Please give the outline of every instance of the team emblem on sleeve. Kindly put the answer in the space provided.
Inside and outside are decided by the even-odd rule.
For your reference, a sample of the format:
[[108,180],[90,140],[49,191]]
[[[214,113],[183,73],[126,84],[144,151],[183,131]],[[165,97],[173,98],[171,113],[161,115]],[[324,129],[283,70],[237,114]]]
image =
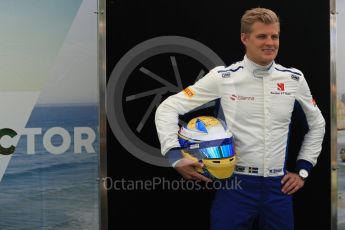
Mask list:
[[188,87],[183,90],[184,95],[190,98],[194,96],[195,96],[195,92],[191,89],[193,88]]

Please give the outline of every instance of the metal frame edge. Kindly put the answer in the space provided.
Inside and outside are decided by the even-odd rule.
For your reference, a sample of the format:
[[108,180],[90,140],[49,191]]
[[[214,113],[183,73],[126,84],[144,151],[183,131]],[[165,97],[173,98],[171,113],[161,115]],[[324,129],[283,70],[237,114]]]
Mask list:
[[338,185],[337,181],[338,177],[337,152],[337,105],[337,98],[336,91],[337,87],[336,82],[336,49],[337,45],[336,32],[336,14],[337,16],[336,7],[336,0],[330,0],[330,62],[330,88],[331,94],[330,100],[331,110],[330,115],[331,119],[330,123],[331,147],[331,193],[331,229],[336,230],[338,225],[337,220],[338,194]]
[[99,228],[102,230],[108,230],[108,195],[104,185],[105,181],[107,177],[107,149],[106,140],[107,136],[106,107],[106,0],[98,0],[98,66],[99,100],[99,117],[100,121],[99,128],[99,135],[100,142],[99,151],[100,155],[99,160],[99,206]]

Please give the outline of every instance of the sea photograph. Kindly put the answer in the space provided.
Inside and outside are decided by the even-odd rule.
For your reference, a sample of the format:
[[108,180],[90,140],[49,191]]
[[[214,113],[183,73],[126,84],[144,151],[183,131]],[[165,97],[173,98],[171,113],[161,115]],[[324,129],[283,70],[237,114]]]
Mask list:
[[[0,225],[0,230],[41,229],[98,229],[98,164],[99,160],[98,145],[98,107],[94,105],[73,105],[63,106],[41,106],[35,107],[27,124],[26,129],[42,130],[42,134],[30,135],[34,137],[34,153],[28,153],[28,139],[28,135],[22,135],[8,166],[5,174],[0,184],[0,214],[1,218]],[[70,139],[58,134],[50,135],[50,144],[54,146],[63,146],[65,142],[71,141],[69,147],[65,152],[56,154],[48,152],[44,144],[44,135],[55,127],[59,127],[68,132]],[[82,133],[80,139],[92,143],[92,149],[81,146],[81,153],[75,153],[74,131],[77,126],[89,130],[88,134]],[[92,131],[95,136],[89,135]]]

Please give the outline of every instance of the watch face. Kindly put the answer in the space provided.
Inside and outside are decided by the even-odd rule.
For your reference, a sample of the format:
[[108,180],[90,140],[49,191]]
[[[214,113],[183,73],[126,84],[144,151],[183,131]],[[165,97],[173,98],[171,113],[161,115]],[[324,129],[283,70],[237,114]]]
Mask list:
[[302,168],[299,172],[299,174],[303,179],[304,177],[304,179],[308,177],[308,171],[303,169]]

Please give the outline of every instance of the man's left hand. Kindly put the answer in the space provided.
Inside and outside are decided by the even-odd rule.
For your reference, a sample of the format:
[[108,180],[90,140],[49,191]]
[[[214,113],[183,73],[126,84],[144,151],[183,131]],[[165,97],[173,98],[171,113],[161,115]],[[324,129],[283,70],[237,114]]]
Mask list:
[[305,181],[301,178],[298,174],[290,172],[287,172],[287,173],[282,179],[281,183],[283,184],[282,191],[282,192],[286,194],[291,195],[297,191],[304,186]]

